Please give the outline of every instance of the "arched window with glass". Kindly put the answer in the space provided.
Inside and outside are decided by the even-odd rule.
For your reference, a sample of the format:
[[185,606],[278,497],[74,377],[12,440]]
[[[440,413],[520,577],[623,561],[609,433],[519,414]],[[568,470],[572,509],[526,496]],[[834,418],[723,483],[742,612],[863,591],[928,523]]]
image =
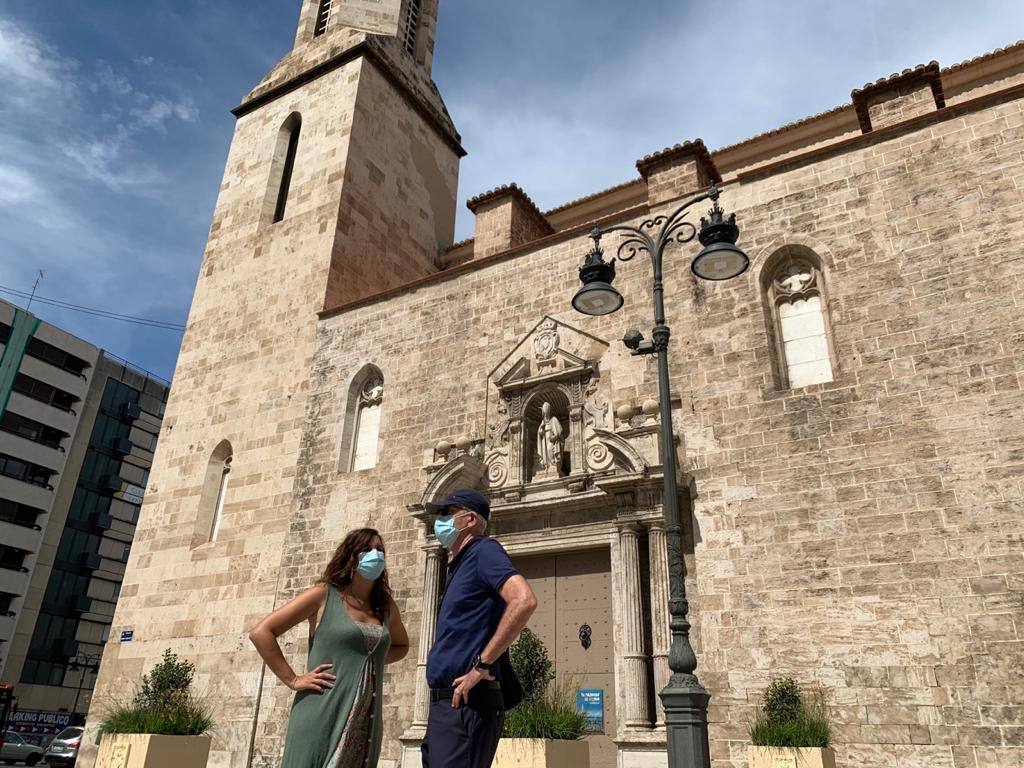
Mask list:
[[225,507],[229,497],[233,457],[233,451],[230,441],[222,440],[213,450],[208,461],[199,500],[199,507],[193,532],[192,545],[197,546],[217,540],[223,529]]
[[343,468],[348,471],[357,471],[374,468],[377,464],[379,455],[380,431],[384,398],[384,376],[376,366],[367,365],[360,372],[349,387],[347,411],[343,442]]
[[769,332],[773,343],[776,380],[780,387],[793,389],[830,382],[834,379],[836,366],[821,259],[811,250],[801,246],[789,245],[779,250],[769,258],[762,273],[762,281]]

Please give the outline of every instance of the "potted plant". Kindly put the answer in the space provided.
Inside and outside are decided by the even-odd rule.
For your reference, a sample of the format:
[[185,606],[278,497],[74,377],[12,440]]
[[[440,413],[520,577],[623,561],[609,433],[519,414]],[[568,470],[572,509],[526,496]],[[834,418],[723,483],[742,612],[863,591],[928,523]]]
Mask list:
[[752,745],[748,749],[749,768],[835,768],[835,752],[830,748],[831,738],[830,726],[823,694],[820,690],[806,696],[792,677],[773,680],[765,691],[750,731]]
[[180,660],[169,650],[165,650],[163,659],[146,675],[131,701],[126,703],[119,702],[110,707],[99,728],[101,739],[96,765],[108,768],[159,768],[172,765],[176,768],[205,768],[211,745],[210,731],[213,723],[209,707],[192,693],[191,688],[195,669],[192,663]]
[[586,716],[577,711],[572,696],[566,687],[555,685],[552,664],[542,641],[530,629],[524,629],[510,651],[510,660],[523,689],[523,701],[506,715],[503,733],[493,765],[495,768],[586,768],[589,764],[589,744],[582,738],[587,730]]

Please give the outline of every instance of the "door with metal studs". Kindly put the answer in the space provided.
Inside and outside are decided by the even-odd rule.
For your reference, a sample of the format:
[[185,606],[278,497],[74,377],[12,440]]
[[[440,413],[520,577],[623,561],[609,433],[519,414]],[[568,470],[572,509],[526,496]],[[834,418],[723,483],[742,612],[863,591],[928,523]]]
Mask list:
[[615,726],[614,652],[610,560],[608,548],[526,557],[513,557],[514,564],[529,581],[538,598],[538,608],[528,625],[544,643],[555,668],[557,685],[563,686],[575,701],[578,690],[584,690],[590,699],[603,698],[603,726],[587,738],[590,744],[590,768],[612,768],[616,765]]

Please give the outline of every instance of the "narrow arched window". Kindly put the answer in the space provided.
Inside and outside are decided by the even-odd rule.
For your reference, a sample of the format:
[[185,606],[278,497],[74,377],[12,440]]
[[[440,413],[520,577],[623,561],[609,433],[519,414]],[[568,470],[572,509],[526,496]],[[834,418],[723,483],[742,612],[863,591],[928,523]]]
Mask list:
[[275,153],[271,171],[271,183],[270,188],[273,192],[274,205],[272,222],[281,222],[285,215],[295,163],[301,129],[301,116],[297,113],[292,113],[284,123],[279,133],[275,149]]
[[199,499],[198,510],[193,532],[192,545],[193,547],[217,540],[223,526],[224,512],[230,490],[230,480],[233,458],[233,450],[229,441],[223,440],[212,451],[208,460]]
[[214,513],[213,521],[210,536],[210,541],[216,541],[220,527],[231,468],[232,456],[229,455],[223,462]]
[[333,0],[320,0],[317,13],[314,30],[314,36],[319,36],[325,33],[329,26],[332,12],[332,8],[334,4]]
[[355,438],[352,455],[352,470],[356,471],[376,466],[378,457],[379,435],[383,394],[383,377],[373,375],[366,380],[359,395],[354,433]]
[[827,300],[820,259],[810,250],[794,246],[789,246],[772,257],[766,265],[764,284],[770,319],[770,329],[774,340],[778,377],[783,387],[798,388],[832,381],[834,377],[834,359],[827,308]]
[[379,453],[379,440],[384,398],[384,378],[379,369],[372,365],[366,365],[353,380],[349,388],[346,422],[343,432],[342,467],[343,471],[356,471],[373,468],[377,464]]
[[406,6],[401,28],[400,33],[402,42],[405,49],[409,54],[415,56],[419,29],[421,21],[421,16],[422,0],[406,0]]

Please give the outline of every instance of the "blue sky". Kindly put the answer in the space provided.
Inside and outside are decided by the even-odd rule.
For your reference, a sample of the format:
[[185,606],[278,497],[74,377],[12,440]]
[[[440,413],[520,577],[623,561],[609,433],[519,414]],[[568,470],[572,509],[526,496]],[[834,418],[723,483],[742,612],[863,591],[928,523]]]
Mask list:
[[[945,66],[1015,41],[1024,29],[1024,4],[1007,0],[860,0],[735,0],[728,2],[585,0],[520,1],[443,0],[434,75],[470,153],[462,162],[457,237],[472,235],[472,217],[460,202],[498,184],[517,181],[544,209],[634,177],[636,158],[687,138],[702,137],[711,148],[721,146],[847,101],[852,87],[933,58]],[[28,291],[39,268],[46,272],[39,295],[126,314],[184,323],[234,123],[229,111],[291,45],[300,0],[54,0],[48,3],[0,0],[0,285]],[[36,304],[39,316],[169,379],[180,342],[180,333],[116,322]]]

